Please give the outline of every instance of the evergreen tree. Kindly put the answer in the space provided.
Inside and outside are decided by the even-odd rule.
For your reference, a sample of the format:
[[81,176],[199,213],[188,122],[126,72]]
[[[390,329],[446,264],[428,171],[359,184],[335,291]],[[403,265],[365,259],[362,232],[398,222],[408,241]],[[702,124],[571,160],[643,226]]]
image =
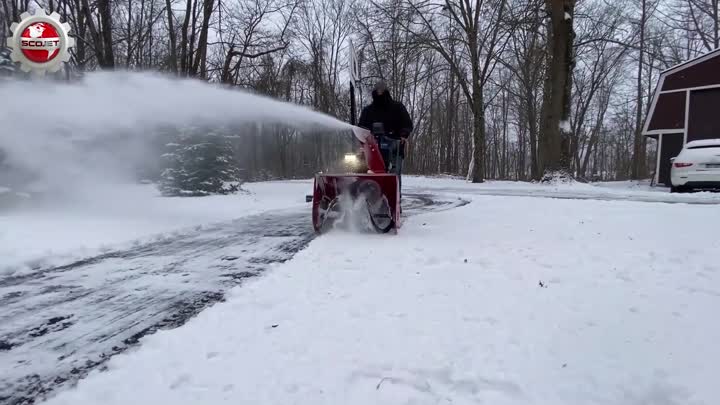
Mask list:
[[166,144],[166,152],[162,155],[163,161],[163,168],[159,188],[163,195],[170,196],[204,196],[214,194],[229,194],[239,191],[241,182],[240,171],[235,162],[234,153],[231,142],[219,132],[205,131],[190,128],[184,131],[179,136],[176,142]]

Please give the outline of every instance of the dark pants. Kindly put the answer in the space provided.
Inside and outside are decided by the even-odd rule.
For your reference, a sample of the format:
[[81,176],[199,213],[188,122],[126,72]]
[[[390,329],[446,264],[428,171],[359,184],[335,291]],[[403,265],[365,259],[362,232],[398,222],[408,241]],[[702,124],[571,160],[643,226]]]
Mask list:
[[402,157],[398,157],[397,160],[397,167],[395,168],[395,172],[398,176],[399,187],[400,191],[400,196],[402,196],[402,170],[404,158]]
[[[381,149],[381,153],[383,158],[387,166],[389,162],[393,162],[393,167],[388,171],[391,173],[397,174],[398,178],[398,184],[400,191],[400,198],[402,195],[402,170],[404,158],[402,154],[402,149],[397,149],[391,148],[389,149]],[[397,144],[397,147],[402,148],[404,147],[401,145]]]

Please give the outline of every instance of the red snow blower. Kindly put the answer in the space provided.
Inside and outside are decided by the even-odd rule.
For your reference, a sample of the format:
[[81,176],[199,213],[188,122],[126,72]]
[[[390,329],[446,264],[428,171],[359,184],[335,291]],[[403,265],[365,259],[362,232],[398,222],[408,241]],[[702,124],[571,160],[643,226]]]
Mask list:
[[400,149],[400,141],[385,136],[381,123],[376,123],[372,132],[362,128],[353,127],[353,133],[362,145],[362,153],[345,155],[346,167],[354,172],[338,174],[319,173],[315,175],[312,199],[312,219],[314,230],[320,234],[338,222],[342,223],[347,220],[353,221],[358,218],[367,219],[372,228],[378,233],[387,233],[400,227],[400,192],[398,175],[394,173]]
[[374,123],[372,131],[355,126],[355,89],[360,80],[359,66],[352,40],[349,44],[350,70],[351,75],[350,86],[350,122],[355,136],[361,143],[362,149],[359,153],[345,155],[345,173],[337,174],[319,173],[315,175],[313,196],[306,196],[308,202],[312,201],[312,223],[316,232],[321,233],[338,222],[352,225],[359,218],[377,232],[384,233],[400,228],[400,191],[398,174],[393,173],[398,166],[400,151],[400,141],[386,136],[382,123]]

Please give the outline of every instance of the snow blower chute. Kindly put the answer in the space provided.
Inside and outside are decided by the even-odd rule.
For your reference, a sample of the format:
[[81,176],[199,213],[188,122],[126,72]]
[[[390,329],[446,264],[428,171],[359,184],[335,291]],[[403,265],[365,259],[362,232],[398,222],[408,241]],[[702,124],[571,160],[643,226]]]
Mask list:
[[385,136],[381,124],[374,124],[373,132],[357,127],[353,127],[353,133],[362,145],[362,153],[345,155],[346,167],[354,172],[338,174],[319,173],[315,175],[312,199],[312,220],[315,231],[320,233],[337,223],[364,217],[376,232],[385,233],[400,227],[400,192],[398,175],[393,172],[399,155],[400,141]]

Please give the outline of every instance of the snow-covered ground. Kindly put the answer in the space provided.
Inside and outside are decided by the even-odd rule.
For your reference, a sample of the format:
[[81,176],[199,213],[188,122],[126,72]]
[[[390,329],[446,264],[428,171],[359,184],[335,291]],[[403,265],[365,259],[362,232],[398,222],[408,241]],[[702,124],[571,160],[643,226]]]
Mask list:
[[449,192],[468,193],[479,195],[532,196],[554,198],[583,199],[610,200],[625,200],[655,202],[707,204],[715,204],[720,203],[720,193],[706,192],[671,194],[668,187],[651,187],[648,182],[626,181],[590,183],[550,184],[504,181],[488,181],[482,184],[474,184],[455,179],[450,179],[439,177],[431,178],[407,176],[407,181],[404,177],[404,184],[415,187],[419,190],[431,190],[440,188]]
[[[62,264],[90,256],[125,245],[131,246],[216,222],[225,221],[275,209],[307,207],[303,197],[311,192],[312,180],[248,183],[243,186],[250,194],[196,198],[161,198],[153,185],[117,185],[104,187],[89,195],[78,195],[68,200],[45,202],[39,206],[20,210],[0,210],[0,274],[17,274],[28,269]],[[652,187],[642,182],[614,182],[585,184],[581,183],[550,185],[503,181],[489,181],[483,184],[472,184],[459,179],[404,176],[404,186],[416,192],[432,193],[441,190],[447,194],[527,196],[573,199],[625,200],[658,202],[712,204],[720,203],[720,193],[670,194],[666,188]]]
[[[62,265],[0,277],[0,357],[0,382],[0,403],[4,405],[23,405],[36,402],[49,393],[68,388],[114,356],[133,346],[140,338],[157,330],[178,327],[204,309],[222,299],[231,288],[260,275],[274,264],[287,261],[314,239],[315,235],[310,224],[307,205],[300,208],[274,210],[164,236],[160,239],[113,249],[105,253]],[[439,198],[405,193],[404,210],[406,216],[418,215],[423,212],[449,210],[469,202],[458,198]]]
[[[716,385],[720,346],[720,328],[714,320],[720,303],[720,265],[718,261],[720,218],[717,206],[630,201],[625,196],[677,198],[664,193],[582,185],[552,187],[511,183],[472,185],[456,180],[408,178],[403,183],[409,189],[464,197],[473,201],[461,208],[409,217],[398,235],[361,235],[333,232],[316,239],[293,259],[233,290],[227,300],[203,312],[182,327],[142,338],[140,348],[110,359],[107,371],[94,372],[73,389],[59,393],[46,405],[145,404],[429,404],[717,404],[720,400]],[[486,191],[513,194],[598,196],[609,201],[483,195]],[[696,202],[717,201],[717,195],[681,196]]]
[[0,211],[0,275],[20,272],[31,267],[55,265],[97,254],[110,248],[117,249],[120,244],[138,244],[175,232],[181,232],[188,228],[239,218],[268,210],[301,207],[306,206],[305,198],[312,181],[285,181],[269,183],[248,183],[242,187],[251,193],[226,196],[214,196],[199,198],[173,198],[161,197],[153,185],[121,185],[105,187],[90,195],[79,195],[70,200],[45,202],[39,206],[17,211]]

